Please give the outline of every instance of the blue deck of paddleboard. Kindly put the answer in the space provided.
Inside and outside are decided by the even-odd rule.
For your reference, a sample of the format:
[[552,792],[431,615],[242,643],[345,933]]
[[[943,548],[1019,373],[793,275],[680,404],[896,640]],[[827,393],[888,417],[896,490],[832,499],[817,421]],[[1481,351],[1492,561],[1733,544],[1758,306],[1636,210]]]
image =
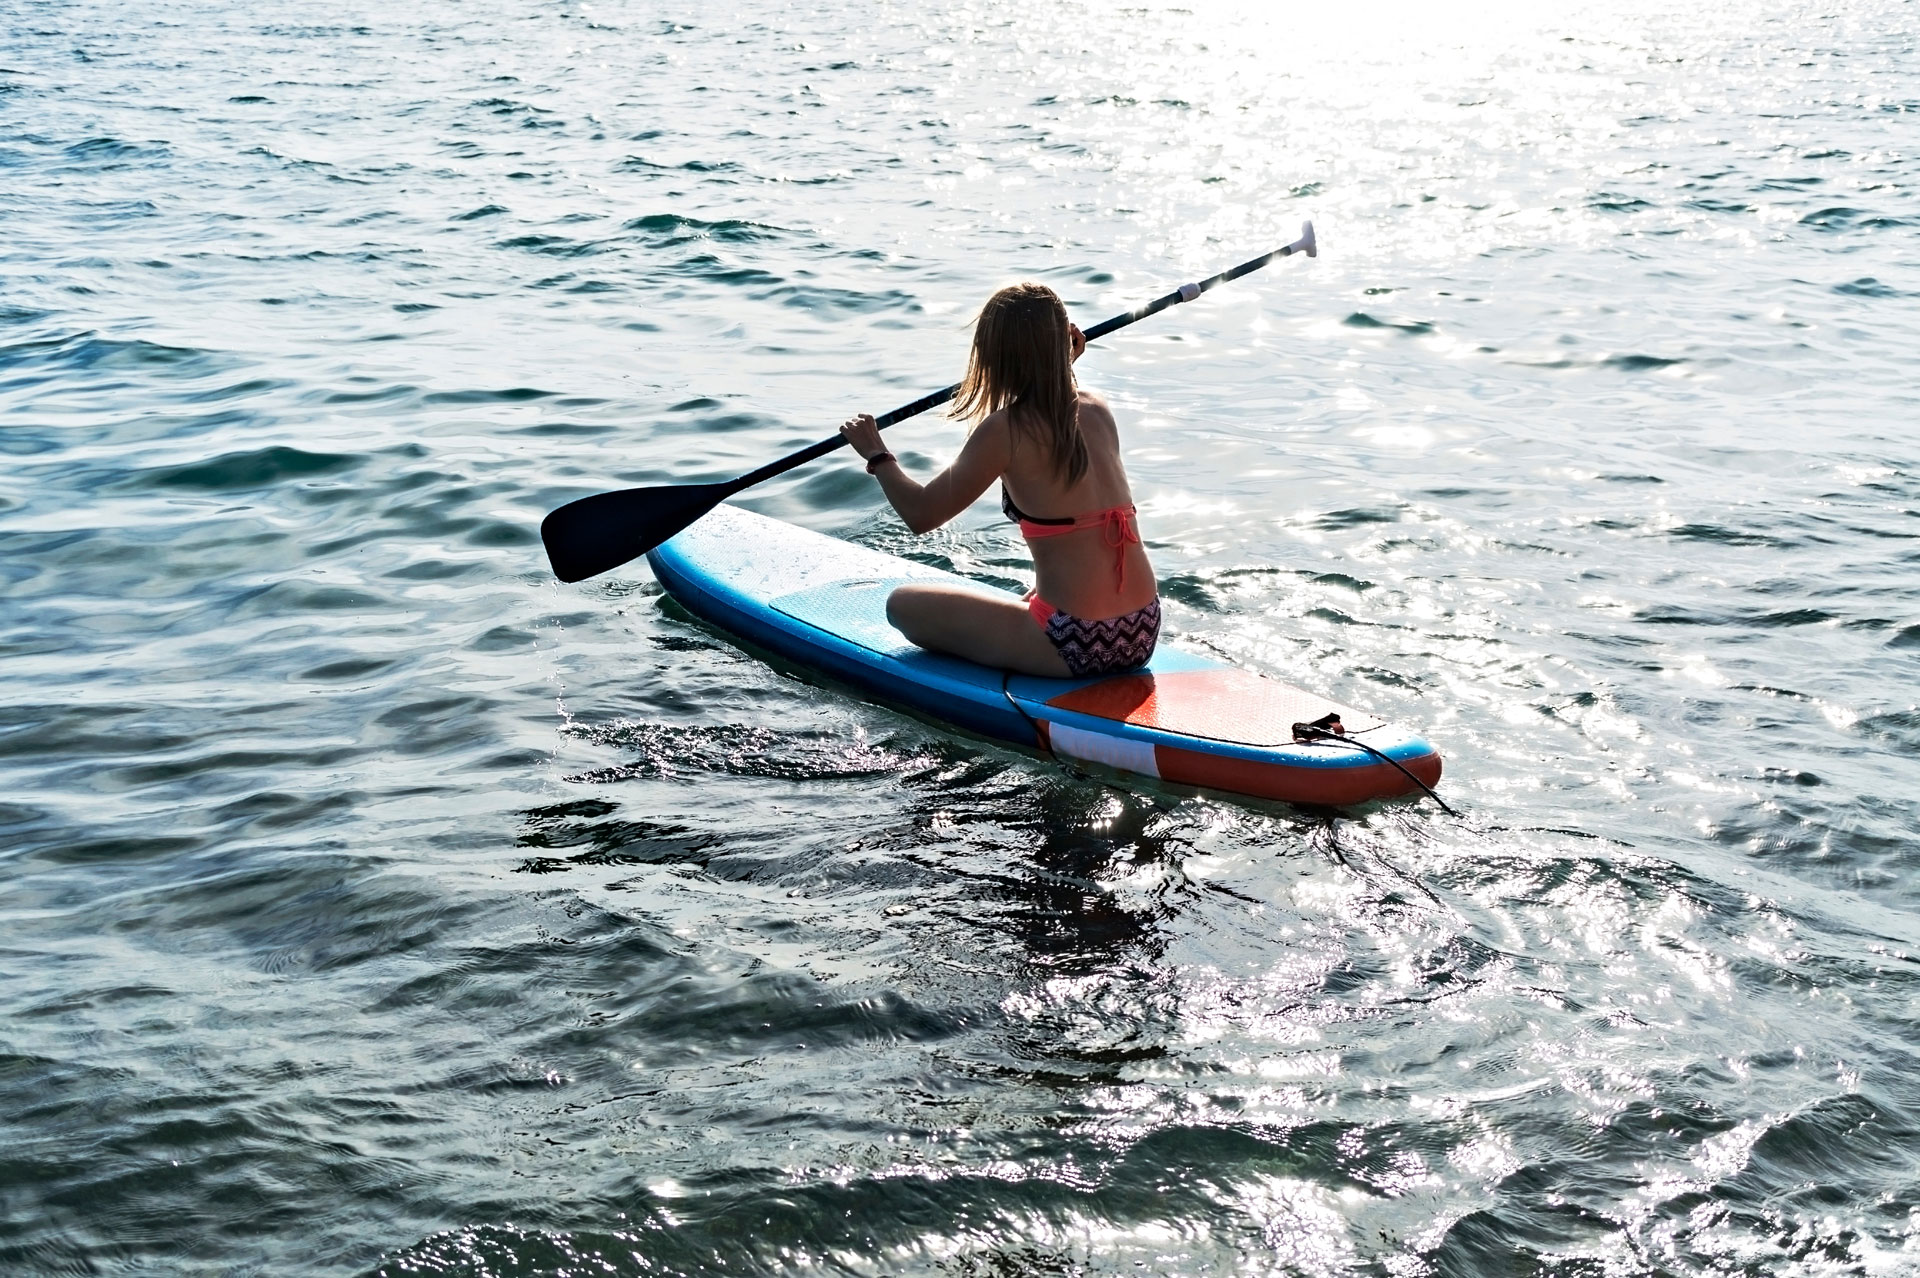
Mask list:
[[[1257,746],[1180,734],[1063,710],[1045,703],[1098,680],[1041,678],[1005,672],[914,647],[886,622],[885,600],[894,587],[911,582],[953,584],[988,593],[993,589],[965,578],[724,505],[647,556],[664,588],[692,613],[762,649],[883,700],[986,736],[1029,747],[1039,745],[1030,717],[1143,745],[1159,743],[1231,757],[1265,760],[1312,769],[1364,766],[1371,761],[1361,751],[1304,744]],[[1432,750],[1422,738],[1387,724],[1366,733],[1370,744],[1393,758],[1415,758]],[[1164,674],[1221,667],[1224,663],[1163,643],[1145,672]]]

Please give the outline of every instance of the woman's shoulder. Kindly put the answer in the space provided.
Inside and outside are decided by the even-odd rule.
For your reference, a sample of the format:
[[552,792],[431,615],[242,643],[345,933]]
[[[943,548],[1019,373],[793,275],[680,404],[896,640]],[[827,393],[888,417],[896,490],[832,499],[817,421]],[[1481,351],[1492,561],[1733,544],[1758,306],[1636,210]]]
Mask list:
[[1098,393],[1083,387],[1077,389],[1077,403],[1084,408],[1089,408],[1109,418],[1113,415],[1108,401]]
[[1117,430],[1116,420],[1109,404],[1103,397],[1092,391],[1082,389],[1077,392],[1077,404],[1080,424],[1083,429],[1087,427],[1105,428],[1109,430]]
[[1008,437],[1011,429],[1010,409],[1004,407],[990,413],[969,428],[969,439],[977,438],[1004,439]]
[[986,416],[969,429],[962,451],[975,456],[993,456],[1004,459],[1009,453],[1013,442],[1009,415],[1006,409],[1000,409]]

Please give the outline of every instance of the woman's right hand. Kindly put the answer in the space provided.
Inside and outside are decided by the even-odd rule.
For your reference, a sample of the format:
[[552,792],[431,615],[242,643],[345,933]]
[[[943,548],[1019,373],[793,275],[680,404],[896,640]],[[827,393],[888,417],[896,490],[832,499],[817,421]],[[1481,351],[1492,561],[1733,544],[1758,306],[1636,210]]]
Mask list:
[[840,429],[842,435],[853,449],[865,460],[877,454],[886,451],[875,418],[869,414],[859,414],[847,419]]
[[1087,340],[1083,332],[1077,326],[1070,323],[1069,328],[1070,362],[1076,362],[1087,347]]

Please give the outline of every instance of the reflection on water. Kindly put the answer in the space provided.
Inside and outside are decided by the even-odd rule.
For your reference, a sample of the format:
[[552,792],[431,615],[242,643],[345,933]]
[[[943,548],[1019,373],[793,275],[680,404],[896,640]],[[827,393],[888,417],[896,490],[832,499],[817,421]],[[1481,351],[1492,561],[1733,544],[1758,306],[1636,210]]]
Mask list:
[[[1893,1273],[1909,1266],[1915,1196],[1912,861],[1920,482],[1911,430],[1915,206],[1909,23],[1900,4],[1538,7],[954,4],[859,11],[434,3],[408,10],[21,8],[0,75],[0,850],[0,1268],[7,1272],[1104,1274]],[[1010,278],[1042,278],[1095,320],[1288,240],[1311,215],[1324,248],[1126,330],[1080,365],[1119,408],[1139,503],[1177,638],[1426,731],[1447,753],[1452,821],[1423,803],[1330,816],[1114,784],[865,706],[759,662],[664,602],[642,566],[564,589],[545,572],[534,529],[552,506],[599,488],[727,477],[954,378],[973,307]],[[1026,583],[1025,549],[986,506],[925,539],[904,533],[858,468],[827,462],[753,491],[754,508],[1009,587]],[[949,457],[961,428],[934,416],[894,432],[910,467]]]

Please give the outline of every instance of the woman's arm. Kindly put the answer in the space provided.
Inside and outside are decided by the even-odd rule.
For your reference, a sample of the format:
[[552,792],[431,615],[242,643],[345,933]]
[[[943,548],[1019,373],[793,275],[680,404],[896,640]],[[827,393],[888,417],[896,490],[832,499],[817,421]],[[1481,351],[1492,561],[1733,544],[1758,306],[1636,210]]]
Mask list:
[[914,533],[925,533],[949,521],[974,502],[996,480],[1004,474],[1010,460],[1010,442],[1004,417],[993,414],[971,432],[960,454],[950,466],[923,485],[907,474],[886,450],[872,415],[862,414],[847,420],[841,432],[863,459],[885,454],[890,457],[873,471],[891,505]]

